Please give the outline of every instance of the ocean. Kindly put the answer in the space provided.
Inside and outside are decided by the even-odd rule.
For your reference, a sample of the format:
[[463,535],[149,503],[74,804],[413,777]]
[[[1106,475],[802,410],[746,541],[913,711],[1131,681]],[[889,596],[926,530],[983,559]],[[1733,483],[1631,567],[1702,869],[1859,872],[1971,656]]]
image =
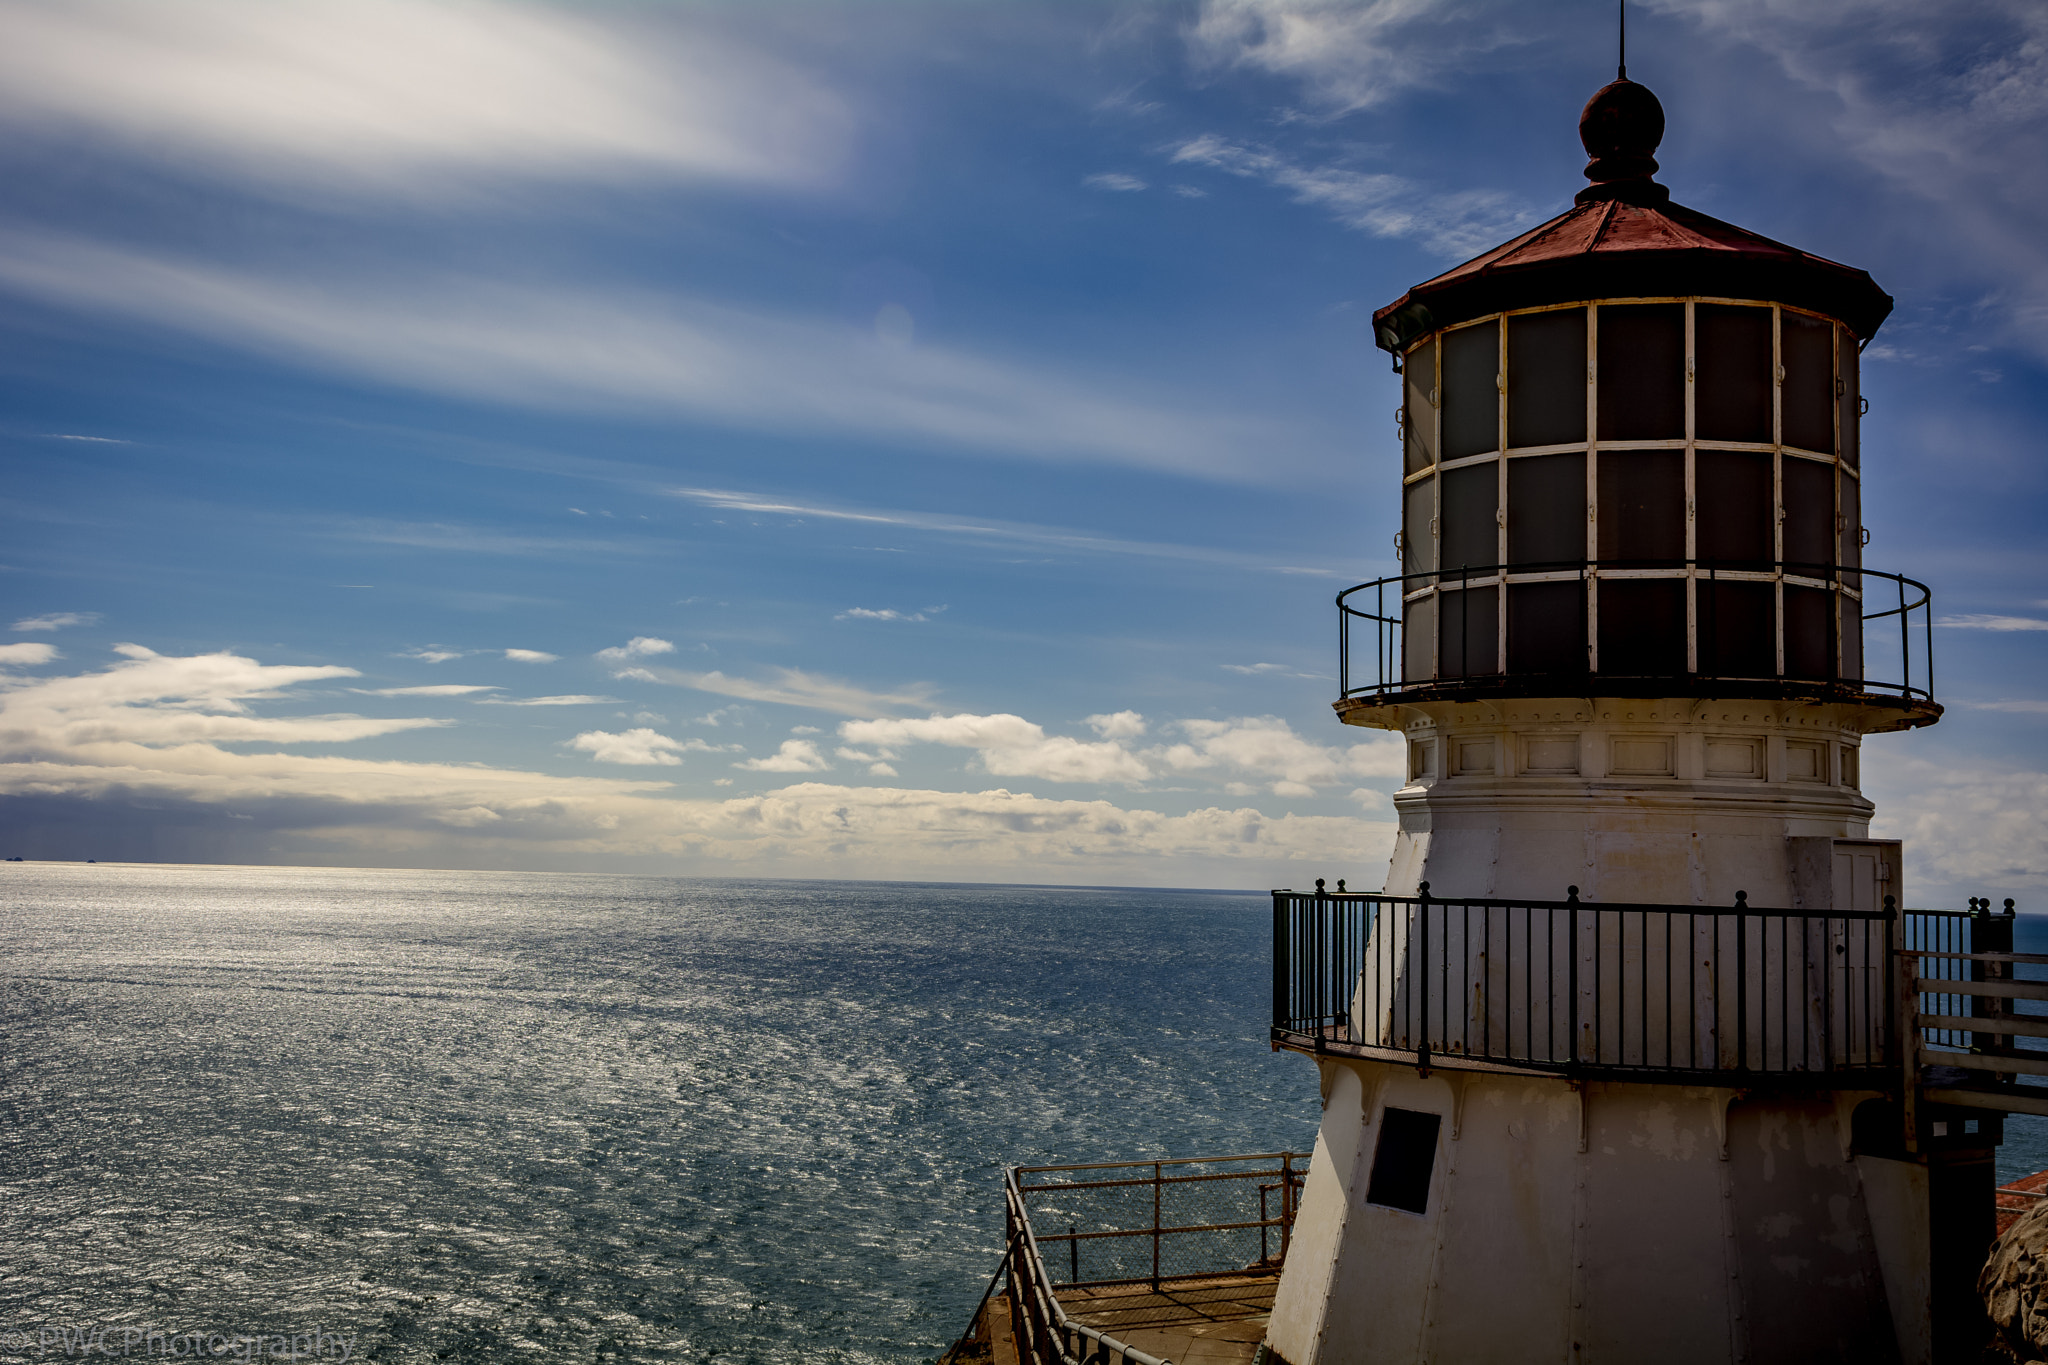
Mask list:
[[[1318,1108],[1314,1066],[1267,1048],[1270,916],[1264,896],[1172,891],[151,865],[0,864],[0,1360],[106,1355],[248,1354],[250,1337],[324,1359],[451,1361],[925,1362],[962,1329],[1000,1255],[1003,1166],[1311,1149]],[[2048,1123],[2015,1117],[1999,1160],[2004,1180],[2048,1167]],[[2022,917],[2020,948],[2048,950],[2048,918]]]
[[80,1340],[139,1357],[259,1336],[373,1361],[925,1362],[965,1326],[1001,1253],[1003,1166],[1311,1148],[1318,1109],[1314,1066],[1268,1048],[1270,902],[1261,896],[1201,892],[162,865],[0,864],[0,1358],[57,1358]]

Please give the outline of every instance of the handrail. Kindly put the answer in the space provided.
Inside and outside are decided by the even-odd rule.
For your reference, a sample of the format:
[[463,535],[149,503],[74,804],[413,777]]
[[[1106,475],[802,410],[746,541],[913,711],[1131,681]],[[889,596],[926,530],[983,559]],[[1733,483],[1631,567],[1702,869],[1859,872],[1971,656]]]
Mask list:
[[[1044,1258],[1044,1244],[1066,1242],[1070,1284],[1094,1287],[1149,1284],[1155,1293],[1165,1283],[1207,1280],[1216,1276],[1274,1272],[1285,1257],[1300,1187],[1306,1175],[1304,1157],[1291,1151],[1253,1154],[1010,1168],[1005,1174],[1006,1229],[1013,1318],[1022,1359],[1037,1365],[1110,1365],[1113,1359],[1148,1365],[1167,1364],[1107,1332],[1071,1318],[1062,1304]],[[1032,1222],[1031,1200],[1116,1200],[1148,1186],[1151,1191],[1149,1224],[1083,1231],[1077,1227],[1040,1237]],[[1248,1265],[1233,1257],[1227,1266],[1173,1273],[1162,1270],[1161,1239],[1180,1234],[1246,1234],[1258,1231],[1258,1260]],[[1181,1203],[1207,1189],[1222,1190],[1221,1182],[1250,1183],[1256,1187],[1259,1217],[1207,1222],[1167,1222],[1164,1195],[1179,1189]],[[1151,1241],[1150,1273],[1120,1278],[1080,1278],[1081,1248],[1111,1239]],[[1165,1168],[1263,1162],[1255,1168],[1168,1176]],[[1141,1170],[1143,1178],[1065,1179],[1032,1184],[1028,1177],[1087,1175]],[[1279,1217],[1269,1217],[1268,1195],[1279,1192]],[[1274,1255],[1268,1232],[1278,1231],[1279,1255]]]
[[[1171,1365],[1170,1361],[1135,1348],[1110,1335],[1070,1319],[1051,1290],[1023,1202],[1015,1169],[1005,1177],[1006,1216],[1011,1228],[1009,1257],[1013,1315],[1021,1358],[1037,1365],[1110,1365],[1112,1351],[1128,1365]],[[1094,1343],[1095,1350],[1074,1351],[1076,1340]]]
[[[1624,683],[1676,678],[1753,683],[1800,690],[1823,689],[1922,705],[1933,702],[1931,590],[1915,579],[1858,565],[1776,560],[1717,561],[1693,558],[1659,560],[1581,559],[1432,568],[1371,580],[1338,593],[1340,697],[1380,698],[1414,689],[1513,684],[1520,680],[1554,679],[1565,695],[1584,695],[1593,679]],[[1794,672],[1749,673],[1719,668],[1710,645],[1714,594],[1701,594],[1691,619],[1687,668],[1677,673],[1632,673],[1587,667],[1550,671],[1510,669],[1496,651],[1497,639],[1468,639],[1469,615],[1461,613],[1456,655],[1448,669],[1433,661],[1426,677],[1408,677],[1405,628],[1410,607],[1474,590],[1544,582],[1578,583],[1579,636],[1590,650],[1597,633],[1597,603],[1588,585],[1643,579],[1704,583],[1764,583],[1827,591],[1832,598],[1859,604],[1855,648],[1828,629],[1825,678],[1803,677]],[[1864,627],[1894,617],[1899,618],[1898,680],[1866,677]],[[1371,680],[1352,681],[1353,622],[1372,628]],[[1876,611],[1867,579],[1893,584],[1897,603]],[[1466,669],[1474,646],[1482,644],[1492,668]],[[1774,613],[1774,645],[1788,638],[1783,613]],[[1430,655],[1435,662],[1445,623],[1436,620]],[[1493,630],[1501,630],[1507,605],[1496,600]]]

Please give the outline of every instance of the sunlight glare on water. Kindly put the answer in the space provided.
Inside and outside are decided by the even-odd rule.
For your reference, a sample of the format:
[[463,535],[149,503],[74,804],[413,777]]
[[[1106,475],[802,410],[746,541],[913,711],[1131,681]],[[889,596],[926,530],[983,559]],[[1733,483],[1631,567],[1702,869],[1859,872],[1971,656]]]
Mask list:
[[1265,1045],[1270,917],[1261,896],[1145,891],[148,865],[0,864],[0,1246],[0,1330],[35,1332],[55,1323],[222,1333],[330,1331],[355,1336],[355,1358],[916,1362],[936,1356],[964,1324],[1001,1250],[1001,1166],[1310,1147],[1317,1113],[1315,1068]]

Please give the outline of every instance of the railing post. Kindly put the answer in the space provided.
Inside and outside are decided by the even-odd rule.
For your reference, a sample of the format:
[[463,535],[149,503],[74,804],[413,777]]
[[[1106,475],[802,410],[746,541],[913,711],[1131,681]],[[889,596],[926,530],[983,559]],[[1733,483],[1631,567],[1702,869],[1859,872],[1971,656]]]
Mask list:
[[1429,931],[1428,916],[1430,900],[1428,880],[1419,884],[1417,909],[1420,944],[1420,961],[1411,966],[1411,977],[1419,983],[1420,1018],[1416,1041],[1418,1069],[1427,1071],[1430,1057],[1429,1030]]
[[[1973,902],[1975,912],[1971,918],[1971,954],[1999,953],[2008,954],[2013,951],[2013,914],[2011,900],[2006,901],[2006,912],[2002,915],[1993,912],[1990,897]],[[1975,982],[2008,980],[2014,975],[2011,963],[1976,960],[1970,960],[1970,979]],[[2002,1053],[2012,1050],[2013,1037],[1996,1032],[1972,1032],[1972,1051],[1979,1053]],[[1971,1001],[1971,1016],[1978,1018],[2001,1018],[2012,1012],[2010,1001],[1976,995]],[[1999,1076],[1999,1083],[2014,1084],[2018,1076]]]
[[[1912,944],[1901,946],[1896,962],[1896,981],[1895,1004],[1901,1080],[1901,1113],[1903,1146],[1909,1153],[1918,1151],[1919,1050],[1921,1039],[1919,1016],[1919,956]],[[1896,898],[1888,894],[1883,900],[1889,921],[1898,915]]]
[[1568,1018],[1568,1034],[1571,1050],[1571,1060],[1574,1064],[1581,1060],[1581,1033],[1579,997],[1579,889],[1576,885],[1568,887]]
[[1748,1038],[1747,991],[1748,980],[1746,951],[1748,910],[1746,891],[1738,890],[1735,898],[1737,946],[1736,959],[1737,983],[1737,1047],[1736,1070],[1747,1070],[1749,1061]]
[[1163,1176],[1163,1163],[1154,1162],[1154,1180],[1151,1289],[1156,1293],[1160,1283],[1161,1200]]
[[1293,1183],[1291,1163],[1293,1154],[1289,1152],[1282,1155],[1282,1198],[1281,1259],[1284,1264],[1287,1257],[1291,1238],[1291,1228],[1294,1217],[1293,1200]]
[[1884,1012],[1883,1035],[1880,1041],[1883,1056],[1888,1064],[1896,1064],[1900,1039],[1897,1012],[1899,997],[1896,981],[1903,961],[1899,956],[1898,912],[1895,898],[1887,894],[1883,902],[1884,926],[1884,945],[1883,956],[1884,970],[1889,976],[1884,985]]

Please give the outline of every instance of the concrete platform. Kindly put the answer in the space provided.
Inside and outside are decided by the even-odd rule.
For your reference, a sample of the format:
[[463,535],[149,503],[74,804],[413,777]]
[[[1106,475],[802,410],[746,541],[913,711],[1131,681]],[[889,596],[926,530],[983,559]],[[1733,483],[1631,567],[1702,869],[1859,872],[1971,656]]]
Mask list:
[[1057,1290],[1061,1304],[1073,1319],[1109,1333],[1132,1346],[1170,1360],[1176,1365],[1249,1365],[1263,1339],[1278,1281],[1277,1271],[1165,1282],[1156,1293],[1147,1285],[1079,1286]]

